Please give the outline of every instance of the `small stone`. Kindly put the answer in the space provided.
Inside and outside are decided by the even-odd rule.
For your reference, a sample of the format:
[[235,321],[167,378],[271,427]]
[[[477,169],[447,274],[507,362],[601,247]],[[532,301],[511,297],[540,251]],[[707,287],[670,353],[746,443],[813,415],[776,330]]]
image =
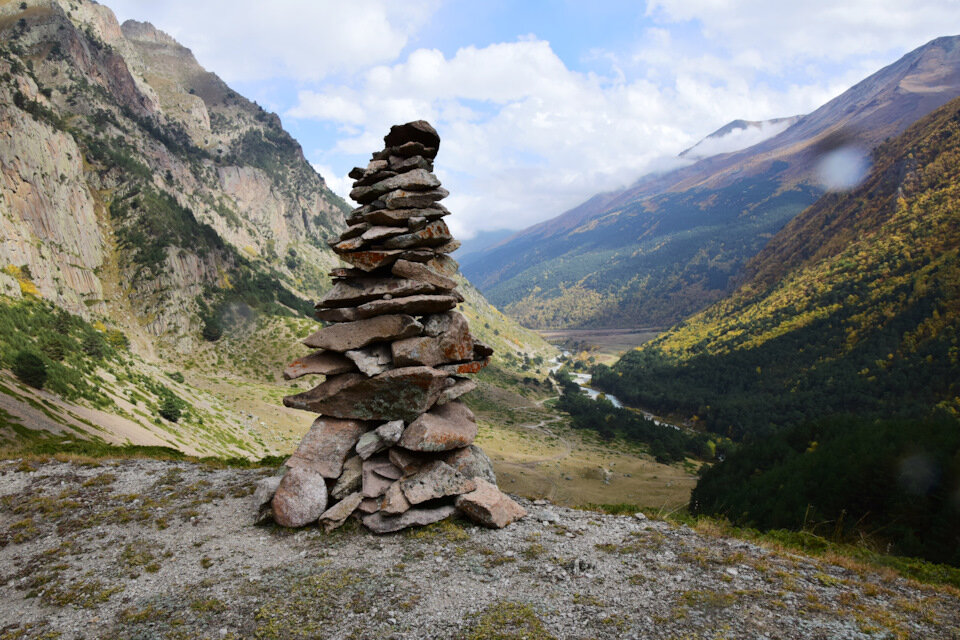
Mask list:
[[386,465],[393,466],[387,459],[381,460],[370,460],[364,461],[363,467],[362,484],[362,492],[364,497],[371,498],[382,496],[393,482],[399,477],[399,468],[396,474],[390,473],[390,475],[397,475],[397,478],[392,478],[377,471],[384,470]]
[[460,248],[462,244],[459,240],[452,238],[450,240],[442,244],[436,245],[431,245],[438,254],[449,254],[454,252]]
[[448,378],[448,386],[441,394],[438,398],[435,406],[440,406],[465,394],[476,389],[478,385],[474,380],[466,378]]
[[472,412],[459,401],[451,401],[417,417],[405,430],[398,444],[408,450],[438,452],[463,447],[471,444],[477,433],[477,426]]
[[430,220],[436,220],[451,214],[448,210],[436,202],[433,206],[427,208],[393,209],[380,208],[376,209],[371,208],[363,214],[362,220],[372,225],[380,225],[398,228],[399,233],[407,233],[409,218],[420,217]]
[[296,467],[289,469],[283,477],[271,502],[274,520],[280,525],[286,527],[300,527],[317,520],[326,508],[327,500],[326,484],[322,475],[308,468]]
[[395,420],[386,423],[378,427],[375,431],[382,440],[387,446],[391,446],[398,442],[404,429],[404,422],[401,420]]
[[382,315],[376,317],[324,327],[307,338],[303,342],[307,347],[320,348],[342,353],[346,351],[360,348],[377,341],[391,341],[419,335],[423,326],[409,315]]
[[433,163],[429,160],[421,156],[404,157],[395,155],[388,158],[388,168],[393,171],[400,173],[420,168],[425,169],[429,171],[433,171]]
[[408,219],[408,225],[409,229],[413,230],[417,230],[421,229],[425,227],[427,223],[427,218],[420,216],[415,216]]
[[272,517],[271,501],[280,484],[281,480],[281,476],[270,476],[272,477],[263,478],[256,483],[256,487],[253,498],[253,514],[255,524],[258,524]]
[[426,464],[416,475],[401,480],[401,487],[405,496],[410,503],[415,504],[447,496],[458,495],[472,491],[477,487],[475,481],[467,478],[445,463],[438,460]]
[[401,485],[401,481],[397,480],[386,491],[383,498],[381,509],[386,515],[397,515],[405,512],[411,508],[411,504],[404,495]]
[[375,498],[364,498],[359,507],[358,510],[366,514],[370,514],[379,511],[381,502],[380,496]]
[[459,266],[456,260],[446,255],[438,255],[427,262],[427,266],[435,271],[448,276],[452,276],[456,274]]
[[475,479],[477,490],[459,496],[456,501],[456,507],[469,518],[479,524],[493,528],[502,528],[527,515],[526,511],[518,504],[494,485],[482,479]]
[[429,461],[424,455],[396,447],[388,449],[388,456],[390,461],[402,471],[404,475],[411,475],[420,469],[425,463]]
[[318,524],[323,527],[326,532],[332,531],[340,527],[354,511],[356,511],[363,499],[363,497],[359,492],[355,492],[346,497],[332,507],[323,512],[319,517]]
[[538,517],[542,522],[549,523],[555,523],[559,522],[559,516],[554,512],[550,510],[543,510]]
[[397,516],[392,516],[379,512],[363,517],[362,521],[365,526],[376,533],[391,533],[412,526],[423,526],[437,522],[451,516],[456,512],[456,508],[452,505],[433,508],[413,508]]
[[365,460],[377,453],[387,448],[387,444],[382,439],[375,431],[368,431],[360,437],[355,449],[359,457]]
[[359,420],[333,418],[328,416],[322,416],[316,419],[294,453],[287,461],[287,466],[293,468],[307,468],[327,478],[339,478],[342,472],[344,462],[360,436],[372,426]]
[[367,222],[361,222],[357,224],[349,227],[340,235],[340,241],[351,239],[363,235],[371,226],[371,224]]
[[376,344],[360,349],[347,351],[343,355],[354,363],[359,370],[365,375],[369,377],[379,374],[387,370],[391,367],[392,361],[391,348],[385,344]]
[[288,380],[295,379],[307,375],[333,375],[355,371],[356,367],[354,363],[339,353],[321,350],[300,358],[288,364],[283,373],[284,378]]
[[647,520],[647,516],[643,513],[642,512],[638,512],[634,514],[634,518],[635,518],[640,521],[644,521]]
[[375,458],[369,459],[364,462],[364,469],[370,472],[375,473],[385,478],[396,480],[402,477],[402,471],[390,462],[387,456],[378,456]]
[[335,500],[341,500],[346,496],[361,489],[362,485],[362,459],[355,455],[348,458],[344,463],[342,472],[329,495]]

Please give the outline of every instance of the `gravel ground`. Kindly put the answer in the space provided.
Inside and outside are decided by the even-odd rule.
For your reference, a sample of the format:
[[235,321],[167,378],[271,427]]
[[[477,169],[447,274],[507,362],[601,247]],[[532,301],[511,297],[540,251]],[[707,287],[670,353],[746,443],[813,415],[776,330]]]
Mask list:
[[0,461],[0,640],[11,638],[531,638],[960,638],[960,604],[954,590],[919,585],[886,573],[766,549],[740,540],[704,535],[684,526],[628,516],[611,516],[520,500],[531,516],[503,530],[487,530],[459,520],[392,535],[375,536],[352,523],[329,535],[313,527],[298,531],[249,524],[252,485],[270,471],[217,469],[201,465],[145,460],[121,460],[94,465],[58,462]]

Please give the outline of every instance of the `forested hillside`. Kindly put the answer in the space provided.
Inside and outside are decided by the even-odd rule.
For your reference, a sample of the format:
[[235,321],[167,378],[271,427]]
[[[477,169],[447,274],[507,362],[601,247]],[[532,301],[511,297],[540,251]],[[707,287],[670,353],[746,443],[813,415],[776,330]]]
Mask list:
[[960,410],[960,259],[960,100],[954,100],[875,151],[873,169],[865,184],[851,193],[828,195],[789,224],[747,268],[752,277],[735,294],[686,321],[643,348],[625,355],[611,370],[600,366],[595,382],[627,401],[662,411],[694,415],[711,430],[739,438],[835,413],[916,417],[937,408],[955,414]]

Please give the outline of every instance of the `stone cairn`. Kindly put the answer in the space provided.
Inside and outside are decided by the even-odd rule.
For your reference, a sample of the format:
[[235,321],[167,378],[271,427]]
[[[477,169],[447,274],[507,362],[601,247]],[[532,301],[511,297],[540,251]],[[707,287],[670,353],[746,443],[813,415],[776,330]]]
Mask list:
[[283,373],[287,380],[320,373],[327,379],[309,391],[283,398],[285,406],[321,413],[286,464],[285,475],[262,480],[255,493],[258,521],[269,517],[286,527],[300,527],[316,521],[327,530],[338,528],[353,514],[374,532],[384,533],[443,520],[458,511],[485,526],[502,527],[527,514],[517,503],[498,490],[490,459],[473,442],[478,430],[473,413],[457,398],[475,388],[477,383],[461,375],[477,372],[487,364],[493,350],[472,338],[466,318],[454,309],[464,299],[456,290],[457,263],[447,255],[459,246],[443,220],[450,212],[438,202],[449,194],[431,171],[441,138],[425,120],[391,127],[383,150],[375,153],[366,169],[354,168],[349,175],[356,180],[350,196],[361,205],[347,217],[348,227],[331,247],[351,267],[333,269],[334,286],[317,306],[316,318],[331,323],[305,339],[304,345],[318,350],[289,364]]

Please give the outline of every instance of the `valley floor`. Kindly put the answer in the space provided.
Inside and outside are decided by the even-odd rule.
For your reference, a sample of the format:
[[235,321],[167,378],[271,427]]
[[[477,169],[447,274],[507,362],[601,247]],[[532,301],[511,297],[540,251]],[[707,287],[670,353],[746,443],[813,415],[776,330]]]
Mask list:
[[457,520],[410,532],[378,537],[352,524],[330,535],[312,527],[297,531],[251,526],[251,488],[268,470],[221,469],[196,464],[140,460],[103,461],[99,463],[13,460],[0,464],[0,638],[677,638],[960,638],[960,599],[954,589],[929,587],[855,565],[841,566],[816,558],[766,549],[740,540],[718,537],[666,522],[630,516],[613,516],[521,500],[531,515],[504,530],[487,530]]

